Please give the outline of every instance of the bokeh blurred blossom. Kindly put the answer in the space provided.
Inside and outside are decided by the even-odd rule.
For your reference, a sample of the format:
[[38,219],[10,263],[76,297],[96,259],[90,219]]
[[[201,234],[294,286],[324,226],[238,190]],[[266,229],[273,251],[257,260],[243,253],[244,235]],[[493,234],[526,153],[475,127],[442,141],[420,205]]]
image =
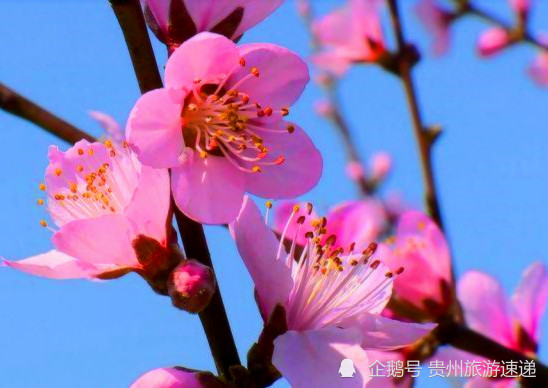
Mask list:
[[504,49],[510,45],[512,41],[510,33],[506,29],[499,27],[492,27],[481,34],[478,40],[477,45],[477,51],[479,55],[483,57],[487,57],[492,56],[499,53]]
[[313,61],[319,68],[329,71],[336,75],[342,75],[352,63],[377,62],[386,52],[379,12],[382,2],[377,0],[350,0],[344,6],[313,22],[313,31],[323,51],[313,56]]
[[322,157],[306,133],[294,123],[285,120],[291,106],[301,94],[309,80],[308,67],[298,55],[282,47],[270,44],[250,44],[239,47],[225,36],[205,32],[198,35],[183,43],[168,60],[165,72],[165,88],[150,91],[140,98],[131,112],[126,131],[129,143],[135,150],[142,163],[157,168],[171,168],[173,196],[179,209],[196,221],[209,224],[230,223],[239,212],[245,192],[268,198],[292,198],[307,192],[316,185],[322,173]]
[[[259,308],[266,323],[277,308],[283,308],[286,328],[283,333],[275,338],[272,359],[274,366],[281,371],[293,387],[361,387],[370,380],[368,349],[381,350],[394,349],[412,344],[430,332],[436,325],[430,324],[407,323],[385,318],[380,315],[390,298],[394,279],[401,275],[403,268],[392,271],[374,256],[376,244],[371,244],[363,251],[355,250],[355,246],[334,248],[336,238],[328,233],[325,227],[329,222],[324,218],[316,218],[309,224],[313,229],[306,234],[306,244],[298,254],[295,240],[287,252],[284,244],[288,227],[284,228],[279,240],[266,224],[257,206],[247,197],[241,212],[230,228],[235,239],[238,250],[255,284]],[[349,358],[354,362],[356,373],[353,379],[341,380],[336,373],[342,358]],[[300,209],[296,206],[286,222],[288,226],[295,217],[300,226],[307,222],[304,216],[298,216]],[[311,215],[312,207],[307,205],[306,211]]]
[[430,33],[432,41],[432,50],[435,55],[440,56],[447,52],[450,44],[450,25],[454,18],[453,14],[440,5],[437,0],[419,0],[415,7],[415,11],[417,16],[428,32]]
[[200,32],[208,31],[224,35],[229,39],[238,40],[245,31],[251,28],[268,16],[282,4],[284,0],[141,0],[145,11],[145,18],[150,28],[161,42],[165,43],[171,52],[184,42]]

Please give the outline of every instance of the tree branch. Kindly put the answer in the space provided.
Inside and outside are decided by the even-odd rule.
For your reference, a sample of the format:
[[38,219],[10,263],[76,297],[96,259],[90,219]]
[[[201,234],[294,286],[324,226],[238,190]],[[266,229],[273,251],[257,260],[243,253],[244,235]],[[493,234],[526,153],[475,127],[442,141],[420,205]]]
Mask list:
[[431,216],[443,230],[443,222],[438,199],[437,188],[434,176],[431,155],[431,150],[433,142],[432,137],[428,130],[424,125],[419,105],[415,86],[411,71],[414,61],[413,55],[417,55],[413,47],[406,42],[403,32],[396,0],[388,0],[391,21],[396,37],[399,65],[398,73],[403,84],[409,109],[411,114],[414,134],[418,147],[425,188],[425,199],[428,211]]
[[462,325],[457,324],[452,326],[446,326],[441,337],[443,342],[461,350],[478,355],[482,356],[490,360],[501,361],[534,361],[536,368],[536,378],[522,378],[520,382],[523,386],[532,387],[547,386],[548,380],[548,368],[537,360],[525,356],[521,353],[505,347],[489,338]]
[[[142,93],[162,87],[162,83],[142,13],[139,0],[110,0],[111,4],[122,29],[129,50],[133,65]],[[231,379],[229,367],[240,364],[239,358],[220,292],[219,285],[208,307],[199,314],[218,372],[226,378]],[[187,257],[195,259],[213,269],[213,265],[202,225],[188,218],[173,204],[175,216]]]
[[74,143],[80,140],[85,139],[91,142],[95,141],[94,137],[53,114],[4,85],[0,83],[0,108],[10,113],[35,124],[61,139],[70,143]]

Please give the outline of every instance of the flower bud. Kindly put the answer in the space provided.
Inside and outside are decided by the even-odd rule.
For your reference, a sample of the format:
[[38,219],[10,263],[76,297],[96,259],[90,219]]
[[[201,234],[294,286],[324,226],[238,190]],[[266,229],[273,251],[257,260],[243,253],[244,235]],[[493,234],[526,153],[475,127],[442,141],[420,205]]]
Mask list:
[[370,162],[371,166],[371,178],[376,181],[381,181],[387,176],[390,171],[392,167],[392,160],[391,156],[387,153],[383,152],[378,152],[373,155]]
[[347,174],[349,178],[356,181],[357,180],[362,179],[365,175],[365,173],[363,167],[359,162],[354,161],[347,163],[346,170]]
[[478,41],[477,46],[477,50],[479,55],[483,57],[491,56],[497,54],[510,45],[511,41],[511,37],[507,30],[499,27],[494,27],[482,33]]
[[332,116],[334,111],[333,105],[328,101],[326,100],[321,100],[316,102],[314,107],[316,112],[321,116],[328,118]]
[[178,388],[182,387],[189,388],[198,388],[203,387],[218,388],[226,386],[217,379],[210,373],[191,370],[180,367],[172,367],[168,368],[160,368],[149,371],[138,378],[129,388]]
[[215,291],[216,286],[216,282],[214,274],[211,268],[192,259],[184,261],[173,270],[168,279],[168,292],[172,299],[173,305],[182,310],[192,313],[199,313],[208,305]]

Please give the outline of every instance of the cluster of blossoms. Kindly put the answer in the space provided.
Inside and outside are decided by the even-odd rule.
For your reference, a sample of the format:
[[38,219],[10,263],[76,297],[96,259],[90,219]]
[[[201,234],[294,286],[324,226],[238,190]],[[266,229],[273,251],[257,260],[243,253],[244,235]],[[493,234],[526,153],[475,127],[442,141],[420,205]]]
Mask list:
[[[437,223],[418,211],[391,208],[375,196],[344,202],[320,217],[310,203],[297,202],[295,198],[310,191],[322,177],[322,156],[304,130],[286,117],[310,80],[307,64],[296,54],[275,44],[236,44],[242,34],[280,6],[283,0],[166,0],[143,1],[144,14],[152,31],[167,47],[170,56],[165,67],[165,87],[142,94],[130,113],[124,133],[116,122],[100,112],[92,113],[113,138],[102,142],[80,141],[64,152],[52,146],[41,190],[47,195],[37,203],[45,205],[53,225],[44,220],[40,223],[52,231],[53,251],[19,261],[3,260],[4,265],[35,275],[58,279],[79,278],[110,280],[134,272],[143,277],[156,293],[170,296],[175,307],[197,314],[207,307],[217,287],[213,269],[183,254],[172,226],[173,206],[195,222],[218,225],[227,224],[238,251],[254,283],[264,330],[250,357],[256,355],[296,387],[339,387],[390,386],[403,381],[379,380],[370,371],[371,360],[408,360],[413,351],[427,343],[435,328],[460,304],[469,327],[520,353],[535,357],[538,345],[538,325],[548,297],[548,271],[538,262],[527,269],[511,301],[507,300],[499,283],[483,273],[470,272],[454,284],[449,246]],[[354,63],[385,62],[391,54],[385,44],[379,14],[380,0],[349,0],[348,5],[312,23],[313,32],[322,49],[311,60],[322,70],[340,76]],[[151,370],[135,381],[131,387],[223,387],[225,383],[209,373],[176,367]],[[447,49],[449,25],[460,15],[442,9],[432,0],[421,0],[416,10],[435,36],[434,50],[439,55]],[[375,185],[387,177],[392,165],[389,154],[375,154],[367,171],[358,162],[348,165],[348,174],[354,180],[367,179]],[[503,28],[488,32],[479,39],[480,54],[491,55],[523,38]],[[480,359],[474,355],[448,348],[424,358]],[[355,367],[355,378],[342,381],[335,372],[343,359],[351,359]],[[548,83],[546,51],[531,70],[539,83]],[[529,12],[528,1],[511,1],[521,25],[525,25]],[[268,199],[286,199],[275,206],[268,200],[265,218],[248,194]],[[321,105],[319,113],[330,117],[332,106]]]

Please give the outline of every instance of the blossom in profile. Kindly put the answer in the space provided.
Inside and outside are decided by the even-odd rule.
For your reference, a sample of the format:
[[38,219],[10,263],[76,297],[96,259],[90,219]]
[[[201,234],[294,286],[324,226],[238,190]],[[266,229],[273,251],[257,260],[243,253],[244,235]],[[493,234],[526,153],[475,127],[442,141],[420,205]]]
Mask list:
[[[326,234],[336,236],[336,241],[332,244],[334,248],[354,246],[355,251],[360,251],[366,248],[373,241],[377,241],[387,226],[387,215],[381,201],[371,197],[360,200],[346,201],[329,209],[325,217],[329,221],[326,227]],[[304,203],[298,203],[294,201],[283,201],[275,206],[273,213],[273,229],[280,234],[285,233],[286,238],[302,246],[307,242],[306,234],[313,230],[309,223],[318,217],[313,208],[309,211],[311,205]],[[304,217],[305,223],[299,223],[299,217]],[[291,217],[296,208],[300,209]],[[324,239],[328,238],[324,234]]]
[[54,278],[114,278],[131,271],[138,272],[152,282],[156,275],[170,265],[167,250],[166,222],[170,201],[168,173],[164,170],[156,170],[142,165],[126,145],[118,145],[108,141],[103,143],[81,140],[64,153],[54,146],[49,149],[49,163],[45,175],[45,184],[39,185],[47,197],[46,201],[39,199],[39,205],[46,205],[55,226],[49,226],[45,220],[40,221],[42,225],[53,231],[52,241],[57,250],[19,261],[4,261],[5,265],[36,275]]
[[[312,230],[307,235],[306,245],[296,254],[296,243],[287,252],[284,245],[285,233],[278,240],[261,215],[257,206],[247,197],[240,213],[230,227],[240,254],[255,283],[259,307],[264,320],[268,321],[274,311],[283,308],[286,330],[274,340],[272,363],[294,387],[363,387],[370,379],[368,349],[392,349],[411,344],[428,333],[435,326],[401,322],[380,316],[391,295],[393,281],[403,270],[390,271],[382,262],[374,257],[375,243],[370,244],[364,251],[354,251],[353,247],[333,248],[336,239],[331,236],[325,238],[327,221],[324,217],[312,221]],[[355,364],[356,375],[351,379],[341,380],[337,374],[341,360],[349,357]],[[301,210],[295,208],[288,222]],[[305,218],[299,215],[298,222],[304,224]]]
[[129,386],[131,388],[215,388],[220,388],[225,386],[210,373],[190,370],[180,367],[169,367],[165,368],[160,368],[149,371],[141,376]]
[[394,279],[394,297],[398,300],[409,304],[423,313],[430,319],[434,319],[445,312],[452,303],[451,287],[451,261],[449,248],[446,239],[437,225],[425,215],[417,211],[406,211],[400,217],[397,226],[395,236],[388,238],[386,242],[379,245],[378,250],[379,257],[383,259],[387,266],[393,270],[400,267],[405,267],[404,273]]
[[[535,357],[538,347],[540,324],[542,316],[545,310],[548,296],[548,272],[544,264],[535,261],[523,273],[520,281],[512,296],[508,298],[501,284],[491,276],[479,271],[469,271],[458,282],[457,291],[458,297],[464,312],[465,319],[470,328],[509,348],[531,357]],[[457,360],[482,360],[479,356],[451,348],[447,348],[443,353],[443,358]],[[478,377],[468,380],[468,386],[491,386],[489,380]],[[512,386],[513,379],[501,379],[498,386]]]
[[308,191],[316,185],[322,173],[322,157],[312,142],[299,126],[286,120],[290,107],[300,95],[309,79],[307,66],[298,55],[284,48],[270,44],[250,44],[239,47],[230,40],[220,35],[205,32],[183,43],[168,60],[165,73],[165,88],[153,90],[145,94],[138,100],[129,117],[126,133],[129,142],[143,164],[157,168],[171,168],[171,185],[176,204],[183,213],[200,223],[219,224],[231,222],[239,212],[245,192],[268,198],[292,198]]
[[450,44],[450,25],[454,17],[452,13],[442,7],[437,0],[419,0],[415,7],[415,12],[419,19],[431,36],[432,40],[432,50],[435,56],[439,56],[446,53]]
[[244,32],[256,25],[272,13],[282,4],[284,0],[141,0],[144,8],[145,18],[149,27],[160,41],[166,44],[171,51],[198,33],[207,31],[221,34],[230,39],[236,40],[240,38]]
[[375,0],[350,0],[344,6],[317,20],[313,24],[313,32],[323,50],[312,58],[314,63],[321,68],[337,75],[343,74],[352,63],[377,62],[386,52],[385,45],[380,21],[379,8],[382,2]]
[[512,39],[509,33],[506,29],[499,27],[494,27],[487,30],[481,34],[478,40],[477,45],[477,51],[479,55],[483,57],[487,57],[492,56],[499,53],[506,48],[512,43]]

